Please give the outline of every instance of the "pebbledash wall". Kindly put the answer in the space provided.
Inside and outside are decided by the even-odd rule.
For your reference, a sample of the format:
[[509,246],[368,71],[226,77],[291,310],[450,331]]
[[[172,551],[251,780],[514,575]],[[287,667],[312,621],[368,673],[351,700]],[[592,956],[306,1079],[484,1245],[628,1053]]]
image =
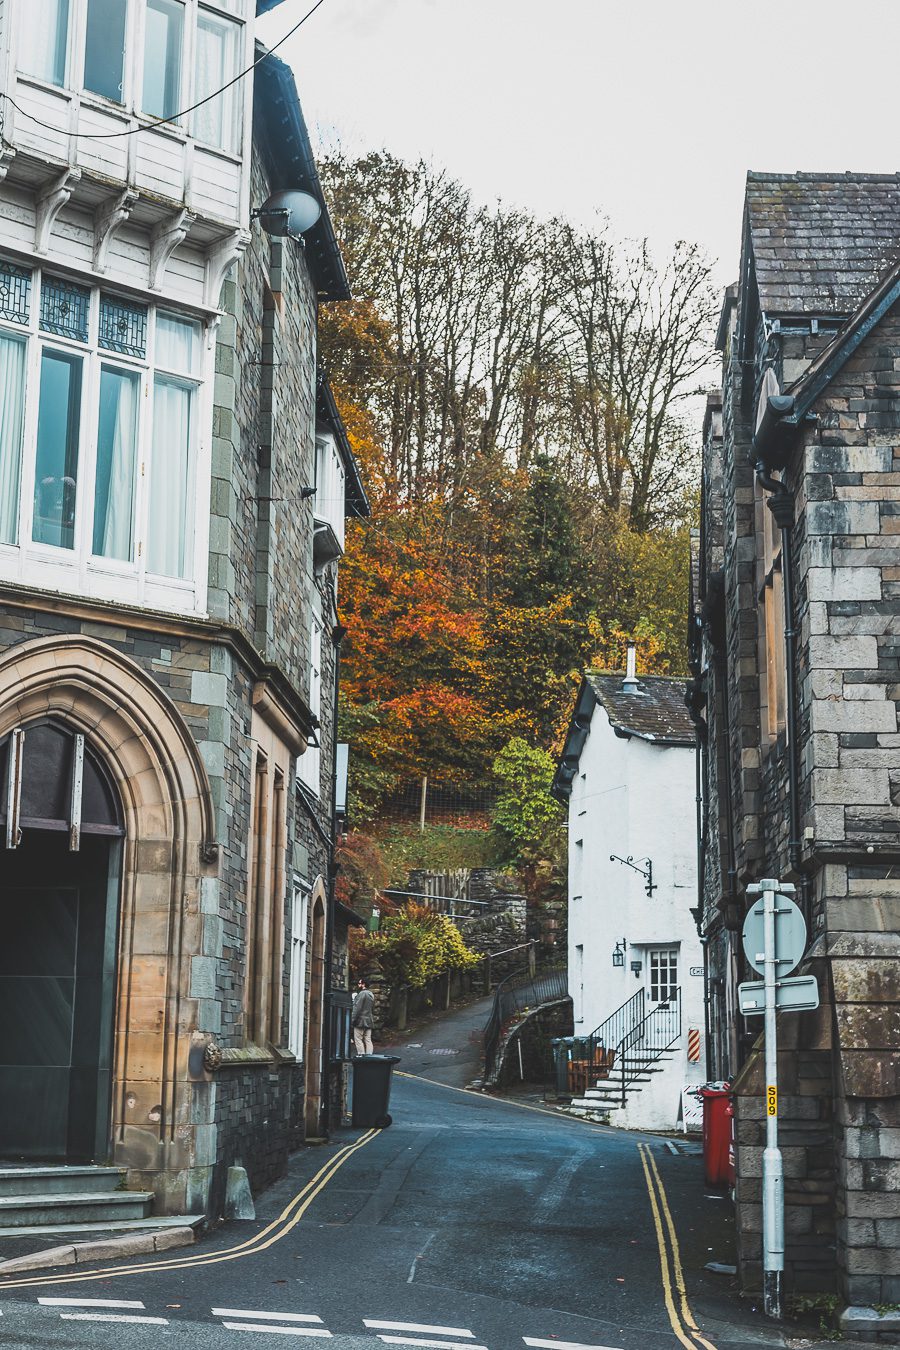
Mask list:
[[[749,176],[741,286],[727,298],[720,333],[723,367],[722,426],[711,406],[704,455],[704,520],[695,614],[702,639],[695,662],[707,741],[704,920],[709,941],[715,1073],[736,1073],[738,1256],[745,1287],[760,1286],[763,1067],[755,1022],[742,1026],[734,1011],[733,982],[742,977],[739,934],[748,882],[770,876],[794,881],[808,906],[812,941],[803,970],[818,977],[820,1010],[779,1019],[779,1101],[786,1176],[786,1278],[797,1290],[837,1289],[851,1305],[889,1304],[900,1297],[900,888],[896,875],[900,855],[900,444],[900,275],[884,263],[884,239],[900,239],[900,195],[893,177],[802,175]],[[779,693],[774,662],[784,626],[767,635],[764,602],[772,576],[763,559],[768,494],[755,479],[752,460],[763,462],[794,500],[790,555],[796,577],[797,743],[793,748],[775,714]],[[791,855],[787,763],[796,754],[799,794],[799,838]]]

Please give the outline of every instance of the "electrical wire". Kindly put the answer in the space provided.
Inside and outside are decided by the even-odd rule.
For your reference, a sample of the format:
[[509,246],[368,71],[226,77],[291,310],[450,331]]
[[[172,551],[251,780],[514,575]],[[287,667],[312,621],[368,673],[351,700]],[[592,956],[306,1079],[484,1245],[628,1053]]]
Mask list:
[[[172,116],[118,132],[99,132],[95,133],[79,132],[65,133],[75,139],[95,139],[103,141],[122,138],[168,125],[175,125],[185,116],[215,99],[253,72],[266,58],[284,44],[321,6],[326,0],[317,1],[290,30],[246,69],[218,89]],[[52,131],[61,130],[57,125],[46,122],[23,109],[7,92],[0,94],[18,113],[39,126]]]

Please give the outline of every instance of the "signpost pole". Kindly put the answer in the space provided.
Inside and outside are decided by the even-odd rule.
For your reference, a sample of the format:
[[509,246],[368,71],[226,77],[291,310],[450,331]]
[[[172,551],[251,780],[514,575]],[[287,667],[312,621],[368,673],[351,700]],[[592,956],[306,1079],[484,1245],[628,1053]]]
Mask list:
[[784,1184],[782,1155],[778,1145],[776,977],[778,973],[775,934],[776,891],[772,882],[766,882],[764,891],[765,1013],[766,1125],[766,1145],[763,1157],[763,1214],[764,1248],[763,1256],[764,1310],[767,1315],[780,1319],[782,1314],[782,1291],[784,1264]]

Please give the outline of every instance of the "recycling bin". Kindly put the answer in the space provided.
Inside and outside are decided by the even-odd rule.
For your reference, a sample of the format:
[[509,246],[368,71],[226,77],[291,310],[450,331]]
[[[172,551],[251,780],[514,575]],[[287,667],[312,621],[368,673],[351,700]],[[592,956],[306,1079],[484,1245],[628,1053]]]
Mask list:
[[554,1056],[557,1096],[569,1096],[569,1064],[572,1058],[573,1037],[554,1038],[551,1043]]
[[392,1122],[392,1118],[388,1111],[392,1078],[393,1066],[401,1061],[399,1057],[381,1054],[357,1055],[353,1061],[352,1125],[358,1128],[387,1128]]
[[699,1092],[703,1102],[703,1148],[705,1179],[708,1185],[725,1185],[729,1179],[729,1155],[732,1145],[732,1128],[733,1114],[730,1085],[723,1083],[712,1083],[700,1087]]

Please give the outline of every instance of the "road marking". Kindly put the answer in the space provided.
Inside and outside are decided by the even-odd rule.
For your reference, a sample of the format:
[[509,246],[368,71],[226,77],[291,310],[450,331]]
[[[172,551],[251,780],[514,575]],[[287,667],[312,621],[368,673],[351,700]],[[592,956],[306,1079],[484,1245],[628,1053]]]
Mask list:
[[261,1323],[249,1323],[226,1321],[222,1325],[227,1329],[265,1333],[284,1334],[325,1338],[330,1338],[333,1334],[327,1330],[294,1325],[290,1326],[276,1325]]
[[551,1340],[523,1337],[524,1344],[539,1350],[618,1350],[618,1348],[608,1347],[556,1340]]
[[[687,1301],[677,1236],[661,1178],[648,1145],[637,1144],[644,1173],[657,1240],[664,1300],[673,1332],[686,1350],[695,1350],[698,1343],[708,1350],[717,1350],[700,1332]],[[682,1311],[681,1318],[675,1305],[669,1266],[670,1261]],[[661,1216],[661,1208],[667,1222],[665,1232]],[[666,1230],[671,1243],[671,1250],[666,1243]]]
[[91,1312],[72,1312],[60,1314],[62,1320],[81,1320],[95,1322],[164,1325],[169,1325],[168,1320],[164,1318],[131,1314],[122,1314]]
[[322,1324],[322,1318],[314,1315],[295,1313],[226,1308],[213,1308],[211,1312],[213,1316],[222,1317],[234,1317],[260,1319],[288,1322],[289,1321]]
[[378,1339],[387,1344],[393,1344],[426,1347],[440,1347],[444,1350],[486,1350],[486,1347],[475,1345],[470,1341],[456,1342],[445,1340],[416,1338],[379,1334]]
[[0,1279],[0,1290],[53,1286],[69,1283],[83,1283],[143,1273],[186,1269],[195,1266],[213,1265],[253,1255],[272,1246],[292,1231],[309,1207],[335,1174],[355,1152],[366,1146],[380,1135],[380,1129],[372,1129],[338,1151],[292,1199],[278,1217],[252,1238],[216,1254],[201,1253],[185,1258],[106,1268],[91,1274],[72,1273],[51,1277],[32,1277],[16,1280]]
[[367,1319],[363,1319],[365,1326],[373,1330],[418,1332],[465,1338],[474,1339],[474,1333],[468,1329],[425,1324]]
[[80,1299],[61,1297],[39,1297],[37,1301],[39,1305],[52,1306],[83,1307],[94,1307],[132,1309],[143,1310],[145,1306],[143,1302],[138,1300],[91,1299]]

